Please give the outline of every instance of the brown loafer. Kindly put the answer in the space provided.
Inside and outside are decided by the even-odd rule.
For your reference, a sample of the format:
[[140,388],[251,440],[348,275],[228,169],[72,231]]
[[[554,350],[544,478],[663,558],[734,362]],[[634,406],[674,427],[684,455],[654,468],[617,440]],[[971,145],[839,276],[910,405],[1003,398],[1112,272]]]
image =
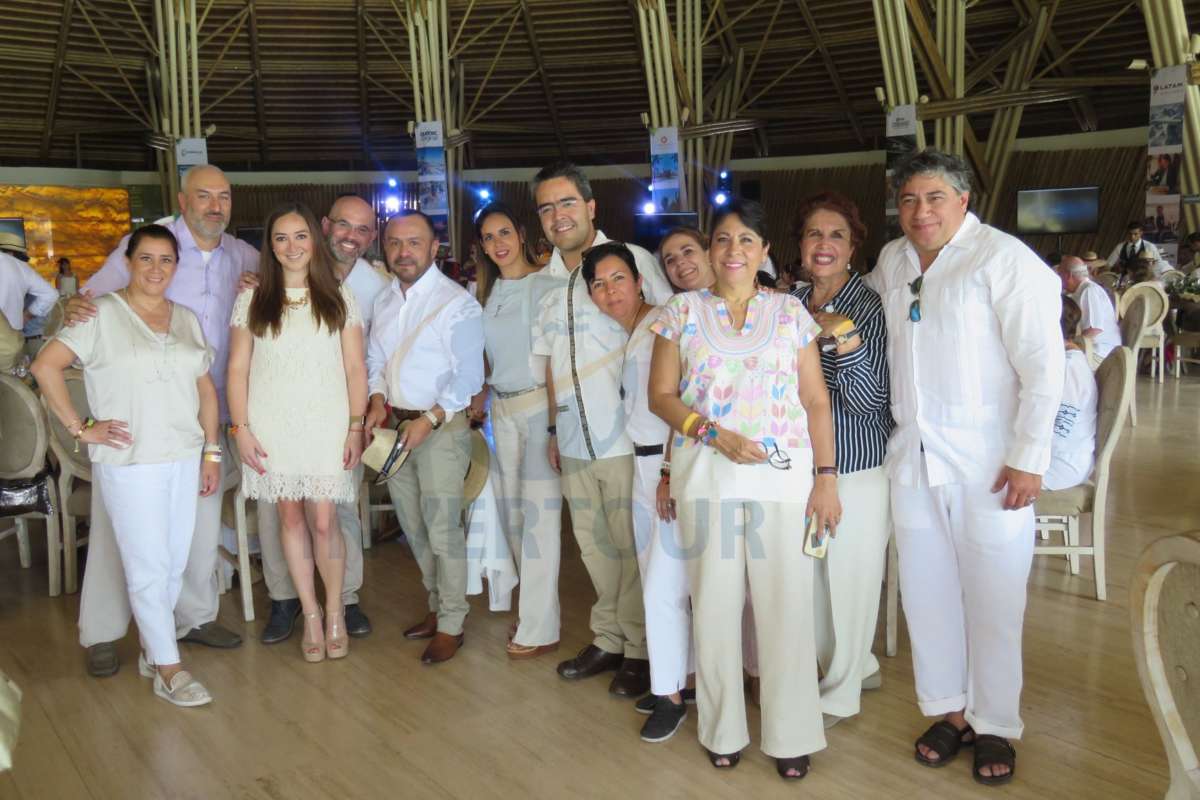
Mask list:
[[555,642],[539,646],[531,646],[523,645],[510,641],[505,649],[510,660],[518,660],[531,659],[543,654],[556,651],[559,647],[559,642]]
[[434,635],[432,640],[422,655],[421,660],[423,664],[433,664],[447,661],[452,658],[464,642],[464,634],[452,635],[439,632]]
[[433,638],[437,632],[437,614],[431,612],[419,623],[407,629],[403,633],[403,638],[411,640],[420,640]]

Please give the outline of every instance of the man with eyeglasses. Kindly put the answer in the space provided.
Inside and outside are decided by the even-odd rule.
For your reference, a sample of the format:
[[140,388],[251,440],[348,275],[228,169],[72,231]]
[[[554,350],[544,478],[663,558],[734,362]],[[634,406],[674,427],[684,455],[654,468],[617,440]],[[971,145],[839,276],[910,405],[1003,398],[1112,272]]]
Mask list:
[[918,702],[923,715],[944,717],[917,739],[915,757],[924,766],[941,767],[966,744],[974,744],[973,777],[982,784],[1008,783],[1014,774],[1015,752],[1007,740],[1021,737],[1022,627],[1034,541],[1034,507],[1050,457],[1053,426],[1063,384],[1064,356],[1059,325],[1061,287],[1056,275],[1021,241],[985,224],[969,211],[970,172],[963,159],[931,149],[912,154],[898,165],[892,179],[904,237],[887,244],[867,282],[882,297],[887,325],[892,411],[896,424],[885,458],[900,562],[900,579],[912,648]]
[[[549,401],[548,454],[552,467],[562,474],[563,492],[571,509],[572,525],[586,567],[598,596],[590,617],[594,640],[575,657],[559,664],[558,674],[569,681],[618,670],[608,690],[616,696],[638,698],[650,689],[641,582],[638,574],[632,524],[632,496],[635,446],[627,433],[621,392],[622,358],[628,335],[621,325],[601,312],[591,298],[580,268],[586,251],[609,240],[594,225],[596,205],[587,176],[574,164],[556,163],[543,168],[533,179],[532,189],[544,234],[555,245],[546,273],[567,278],[567,286],[551,291],[542,300],[533,330],[534,375],[545,375]],[[647,302],[657,305],[671,297],[671,290],[655,257],[640,247],[630,244]]]
[[[337,278],[352,290],[363,320],[364,348],[372,324],[375,298],[388,284],[388,280],[363,258],[377,236],[377,216],[371,205],[357,195],[345,194],[338,197],[322,221],[322,231],[333,258]],[[273,644],[285,641],[292,635],[301,607],[287,567],[279,536],[279,521],[273,503],[258,502],[258,526],[264,578],[271,601],[269,617],[260,638],[263,644]],[[371,623],[360,607],[358,594],[363,580],[362,529],[357,502],[337,504],[337,520],[346,543],[346,570],[342,594],[347,630],[350,636],[365,637],[371,633]],[[362,486],[362,465],[356,467],[355,484]]]

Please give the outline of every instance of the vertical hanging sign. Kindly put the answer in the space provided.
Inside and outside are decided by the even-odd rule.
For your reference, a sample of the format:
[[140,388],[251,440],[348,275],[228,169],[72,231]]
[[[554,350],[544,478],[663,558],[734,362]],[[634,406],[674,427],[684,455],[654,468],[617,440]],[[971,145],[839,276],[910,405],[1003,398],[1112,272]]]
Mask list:
[[910,104],[893,107],[888,113],[886,123],[886,156],[885,179],[887,183],[885,217],[886,240],[890,241],[902,235],[899,223],[896,196],[891,184],[895,164],[917,147],[917,130],[916,105]]
[[443,243],[448,240],[448,219],[449,215],[446,159],[441,121],[417,123],[415,127],[415,149],[419,187],[418,204],[421,211],[432,218],[439,238]]
[[1156,244],[1163,260],[1177,267],[1181,219],[1180,176],[1182,159],[1187,78],[1187,67],[1181,65],[1159,69],[1152,75],[1147,163],[1146,170],[1147,184],[1142,236],[1147,240]]
[[660,127],[651,130],[651,196],[657,211],[681,211],[679,142],[677,127]]
[[191,167],[208,164],[206,138],[183,138],[176,141],[176,163],[180,179]]

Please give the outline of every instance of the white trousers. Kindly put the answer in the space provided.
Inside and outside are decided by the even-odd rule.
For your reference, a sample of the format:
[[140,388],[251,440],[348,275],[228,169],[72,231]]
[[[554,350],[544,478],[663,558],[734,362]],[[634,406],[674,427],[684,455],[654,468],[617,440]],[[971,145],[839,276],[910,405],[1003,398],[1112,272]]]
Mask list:
[[[811,485],[811,456],[805,451],[791,451],[793,469],[782,475],[768,474],[769,465],[738,466],[707,446],[682,448],[673,455],[672,493],[676,496],[680,539],[686,557],[692,598],[700,743],[711,752],[727,754],[739,751],[748,745],[742,654],[742,615],[748,580],[756,621],[761,703],[762,751],[773,758],[790,758],[815,752],[826,747],[818,690],[812,608],[813,559],[802,553],[803,541],[795,532],[796,521],[802,519]],[[759,481],[765,486],[786,482],[791,488],[774,496],[794,498],[799,502],[771,502],[720,497],[727,488]]]
[[536,391],[505,400],[493,394],[492,423],[499,481],[497,504],[505,534],[519,575],[519,623],[514,642],[526,646],[541,646],[558,642],[560,637],[560,610],[558,588],[561,548],[562,489],[559,475],[550,467],[547,455],[548,421],[545,391]]
[[889,495],[889,482],[883,467],[838,476],[837,484],[843,515],[835,536],[829,540],[826,558],[814,561],[814,605],[817,657],[823,676],[820,684],[822,712],[840,717],[850,717],[859,713],[862,680],[878,671],[879,663],[871,652],[877,621],[887,545],[891,530]]
[[917,697],[922,714],[933,716],[961,710],[977,733],[1019,739],[1023,728],[1019,712],[1022,677],[1022,625],[1035,536],[1033,507],[1008,512],[1002,508],[1004,493],[993,494],[989,484],[951,484],[928,488],[923,477],[921,487],[905,487],[892,482],[891,499],[898,546],[901,593],[912,649]]
[[93,481],[102,487],[105,505],[110,518],[125,577],[129,601],[148,660],[154,664],[176,664],[180,662],[174,619],[174,609],[180,595],[195,523],[199,488],[200,458],[191,458],[183,461],[121,466],[93,463]]
[[[276,503],[257,500],[258,534],[261,552],[264,580],[270,598],[275,601],[294,599],[298,597],[283,551],[280,536],[280,525]],[[363,565],[362,530],[357,501],[335,504],[338,524],[344,538],[346,550],[344,583],[342,595],[343,606],[352,605],[359,603],[358,593],[363,583]],[[363,469],[360,465],[355,468],[353,481],[357,491],[361,491]]]
[[633,525],[639,568],[641,572],[647,643],[649,655],[652,693],[661,696],[669,695],[684,689],[692,665],[691,630],[692,624],[686,561],[679,539],[677,522],[664,522],[657,513],[656,500],[663,455],[635,457],[633,483]]
[[[104,502],[103,487],[93,482],[87,558],[83,578],[79,617],[80,642],[83,647],[120,640],[125,636],[132,613],[125,587],[126,581],[111,521]],[[222,495],[219,491],[208,497],[197,498],[195,523],[178,601],[174,608],[176,634],[181,637],[193,629],[216,620],[219,608],[219,590],[217,568]],[[227,455],[222,464],[223,482],[230,472],[239,468],[235,460],[227,456],[230,451],[222,431],[223,449]]]

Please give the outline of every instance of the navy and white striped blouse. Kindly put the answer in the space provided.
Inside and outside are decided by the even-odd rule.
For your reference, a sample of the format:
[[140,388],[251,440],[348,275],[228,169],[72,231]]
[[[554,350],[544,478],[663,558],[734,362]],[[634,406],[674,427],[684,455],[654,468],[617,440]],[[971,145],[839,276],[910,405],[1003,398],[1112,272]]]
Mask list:
[[[836,462],[840,475],[878,467],[883,463],[888,439],[893,427],[889,401],[889,376],[886,358],[886,329],[881,299],[853,272],[849,281],[822,309],[845,316],[853,321],[863,343],[857,350],[840,356],[836,351],[821,352],[822,369],[831,400],[836,440]],[[813,286],[805,285],[791,292],[807,306]]]

